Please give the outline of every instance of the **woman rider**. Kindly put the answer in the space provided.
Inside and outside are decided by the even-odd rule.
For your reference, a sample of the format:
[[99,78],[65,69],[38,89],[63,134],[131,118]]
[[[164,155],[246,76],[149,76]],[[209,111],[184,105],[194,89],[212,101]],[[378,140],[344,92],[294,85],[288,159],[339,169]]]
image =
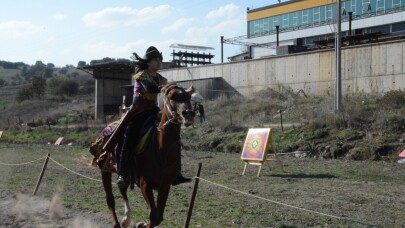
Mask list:
[[[118,168],[118,175],[117,184],[119,188],[124,188],[128,186],[129,182],[131,160],[135,158],[133,154],[137,141],[138,136],[138,132],[145,120],[152,115],[156,116],[160,110],[157,106],[157,95],[160,91],[160,88],[167,83],[167,79],[158,73],[156,72],[160,69],[163,59],[162,54],[158,51],[156,47],[152,46],[147,49],[143,58],[139,57],[135,52],[134,54],[137,60],[138,60],[135,74],[133,77],[134,86],[133,103],[130,112],[133,111],[137,112],[129,121],[125,130]],[[192,181],[191,179],[185,177],[180,173],[181,165],[179,164],[179,167],[177,177],[173,184],[174,185]],[[180,164],[180,153],[179,155],[179,162]]]

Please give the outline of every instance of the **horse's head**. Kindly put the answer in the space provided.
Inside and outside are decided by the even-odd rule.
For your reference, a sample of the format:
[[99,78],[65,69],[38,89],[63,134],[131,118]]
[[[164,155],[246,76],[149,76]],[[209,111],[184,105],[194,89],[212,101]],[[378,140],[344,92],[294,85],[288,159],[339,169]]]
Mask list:
[[169,122],[174,122],[179,124],[183,123],[186,127],[191,125],[194,123],[194,119],[195,113],[192,108],[191,101],[191,96],[195,91],[194,87],[192,86],[186,90],[181,87],[178,87],[175,82],[171,82],[164,86],[160,91],[165,94],[164,107],[161,109],[165,109],[164,112],[167,117]]

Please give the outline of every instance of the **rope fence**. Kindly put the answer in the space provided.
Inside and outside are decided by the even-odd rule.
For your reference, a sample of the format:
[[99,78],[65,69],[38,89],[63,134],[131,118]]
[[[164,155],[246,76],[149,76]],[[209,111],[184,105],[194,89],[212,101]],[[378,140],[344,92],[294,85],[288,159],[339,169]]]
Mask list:
[[299,210],[317,214],[328,217],[338,219],[345,220],[357,223],[364,225],[375,227],[379,227],[378,226],[371,224],[366,223],[352,218],[346,217],[337,216],[324,213],[312,210],[299,207],[280,202],[262,197],[231,188],[224,185],[219,184],[205,179],[200,177],[194,177],[194,179],[198,179],[206,182],[213,185],[229,190],[245,195],[262,200],[276,204],[292,208]]
[[39,158],[35,160],[27,162],[21,163],[6,163],[0,162],[0,165],[9,166],[18,166],[27,165],[33,163],[34,163],[43,159],[45,158],[42,157],[40,158]]
[[[197,176],[193,178],[203,181],[212,185],[226,189],[234,192],[265,201],[276,204],[295,209],[324,216],[337,219],[350,221],[356,223],[373,227],[378,227],[378,226],[360,221],[352,218],[332,215],[325,213],[320,212],[313,210],[303,208],[296,206],[291,205],[281,202],[254,195],[252,194],[235,189],[228,187],[224,185],[213,182]],[[93,178],[89,177],[68,168],[49,156],[47,155],[46,154],[45,159],[47,158],[49,159],[56,164],[66,170],[74,174],[84,178],[90,180],[98,182],[102,182],[103,181]],[[40,158],[32,161],[21,163],[16,164],[12,163],[6,163],[0,162],[0,165],[12,166],[16,166],[27,165],[41,160],[45,157]]]
[[0,165],[9,166],[17,166],[28,165],[44,159],[44,158],[46,159],[47,157],[56,164],[64,169],[65,169],[70,172],[74,174],[90,180],[98,182],[102,182],[101,180],[95,179],[84,175],[70,169],[58,162],[54,159],[49,156],[49,158],[46,154],[45,156],[32,161],[21,163],[8,163],[0,162]]
[[84,175],[70,169],[60,163],[53,159],[53,158],[50,157],[48,158],[56,164],[70,172],[77,175],[90,180],[98,182],[102,182],[101,180],[95,179]]

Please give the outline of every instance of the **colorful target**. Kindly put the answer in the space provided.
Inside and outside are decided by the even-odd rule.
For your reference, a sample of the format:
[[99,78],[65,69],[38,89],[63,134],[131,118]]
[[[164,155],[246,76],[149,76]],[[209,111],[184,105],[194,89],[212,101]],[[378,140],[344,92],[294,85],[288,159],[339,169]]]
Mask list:
[[256,128],[252,129],[249,129],[244,146],[241,157],[242,160],[264,161],[266,157],[267,148],[269,143],[271,140],[271,129],[269,128]]

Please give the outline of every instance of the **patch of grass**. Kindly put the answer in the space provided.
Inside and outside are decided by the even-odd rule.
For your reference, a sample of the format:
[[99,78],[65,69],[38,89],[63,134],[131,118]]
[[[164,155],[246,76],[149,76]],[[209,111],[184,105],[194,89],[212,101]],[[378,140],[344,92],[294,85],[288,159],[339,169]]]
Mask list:
[[313,131],[306,132],[306,134],[304,136],[306,140],[309,140],[323,138],[327,136],[328,136],[328,128],[319,128],[321,129],[316,129]]
[[293,128],[282,131],[274,131],[272,135],[272,147],[276,150],[286,150],[286,149],[295,147],[296,144],[298,140],[302,139],[302,132],[297,129]]

